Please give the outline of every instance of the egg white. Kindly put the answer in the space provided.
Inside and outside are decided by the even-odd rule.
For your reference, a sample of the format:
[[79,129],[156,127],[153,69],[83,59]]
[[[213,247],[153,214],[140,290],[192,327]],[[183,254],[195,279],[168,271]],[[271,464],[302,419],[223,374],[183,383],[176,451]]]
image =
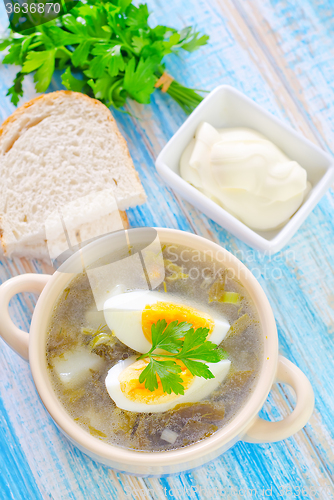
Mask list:
[[128,411],[145,413],[158,412],[164,412],[170,410],[180,403],[194,403],[203,400],[211,394],[225,378],[230,368],[231,362],[228,360],[223,360],[217,363],[206,363],[215,378],[211,379],[206,379],[196,376],[188,389],[186,389],[184,395],[178,395],[172,400],[164,403],[156,404],[152,404],[136,402],[129,400],[120,388],[120,382],[118,378],[124,369],[136,361],[136,357],[133,356],[123,361],[120,361],[110,369],[106,378],[105,383],[108,393],[111,398],[119,408]]
[[[160,301],[178,304],[176,296],[166,293],[162,293],[148,290],[141,290],[124,293],[110,297],[104,304],[104,315],[106,323],[120,341],[137,352],[146,353],[151,349],[152,345],[145,336],[142,329],[142,312],[146,305],[153,305]],[[219,345],[225,337],[230,327],[230,325],[226,319],[220,318],[212,317],[215,323],[212,333],[206,338],[215,344]],[[179,305],[188,305],[181,303]]]

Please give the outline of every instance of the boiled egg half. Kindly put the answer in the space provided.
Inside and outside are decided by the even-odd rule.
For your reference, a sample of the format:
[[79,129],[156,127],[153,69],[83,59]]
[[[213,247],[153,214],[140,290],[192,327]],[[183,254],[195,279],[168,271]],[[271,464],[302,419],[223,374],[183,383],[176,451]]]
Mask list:
[[178,395],[174,393],[168,394],[164,392],[158,376],[158,389],[151,391],[145,388],[145,383],[139,383],[139,376],[148,363],[148,359],[135,361],[137,357],[133,356],[124,361],[120,361],[110,369],[106,378],[105,382],[108,393],[118,407],[126,411],[147,413],[156,412],[164,412],[169,410],[182,403],[186,403],[197,402],[209,396],[225,378],[230,368],[231,362],[228,360],[223,360],[217,363],[206,363],[213,374],[215,378],[210,379],[206,379],[192,375],[182,362],[178,362],[183,370],[180,374],[183,381],[184,391],[184,395]]
[[156,292],[148,290],[142,290],[123,293],[111,297],[104,303],[104,315],[106,323],[120,341],[137,352],[144,353],[148,352],[152,348],[151,339],[151,325],[161,319],[165,319],[168,324],[176,320],[180,322],[184,321],[192,324],[195,329],[202,327],[209,328],[209,334],[207,340],[219,345],[226,335],[230,327],[228,321],[223,318],[212,318],[209,314],[184,304],[176,303],[177,298],[171,294]]

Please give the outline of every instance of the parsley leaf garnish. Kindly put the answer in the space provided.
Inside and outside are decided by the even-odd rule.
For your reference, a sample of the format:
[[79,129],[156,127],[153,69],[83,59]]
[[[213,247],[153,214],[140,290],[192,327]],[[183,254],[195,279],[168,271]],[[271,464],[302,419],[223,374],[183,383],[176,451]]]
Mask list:
[[106,1],[102,0],[87,0],[83,3],[78,2],[69,12],[58,18],[30,29],[19,34],[13,31],[0,42],[0,51],[9,49],[3,61],[4,64],[16,64],[22,66],[8,92],[14,105],[18,103],[19,97],[23,95],[22,82],[26,74],[35,72],[34,78],[38,92],[44,92],[50,84],[54,71],[58,70],[62,71],[62,82],[68,90],[81,91],[100,100],[108,106],[122,107],[129,97],[140,103],[149,103],[151,95],[157,88],[167,92],[188,114],[202,101],[202,96],[195,91],[185,87],[171,78],[169,87],[163,89],[159,82],[165,71],[164,57],[172,53],[177,54],[183,51],[192,52],[207,43],[209,37],[196,32],[191,26],[179,30],[161,25],[151,28],[148,21],[149,11],[146,4],[135,5],[129,0]]
[[182,383],[182,379],[179,374],[183,369],[173,361],[165,360],[157,360],[151,357],[149,363],[140,375],[139,382],[141,383],[145,382],[145,387],[152,391],[158,388],[157,374],[159,376],[162,384],[163,391],[169,394],[173,392],[176,394],[184,394],[184,388]]
[[184,322],[178,323],[178,321],[171,322],[168,326],[165,320],[158,320],[156,324],[153,324],[151,328],[152,340],[152,348],[150,352],[152,352],[157,349],[163,349],[169,352],[174,353],[178,353],[179,350],[183,343],[180,339],[192,328],[191,324]]
[[[180,365],[180,360],[192,375],[209,379],[215,378],[207,364],[203,362],[216,363],[223,359],[227,359],[227,353],[221,349],[215,344],[206,340],[209,333],[209,328],[199,328],[195,330],[191,323],[174,321],[167,325],[166,319],[162,319],[151,325],[152,347],[149,352],[142,355],[136,359],[148,359],[148,364],[140,375],[139,380],[140,384],[145,382],[145,387],[152,392],[158,388],[158,376],[160,379],[163,391],[167,393],[184,394],[184,390],[183,381],[180,375],[182,369]],[[163,350],[173,354],[162,354],[161,349]]]

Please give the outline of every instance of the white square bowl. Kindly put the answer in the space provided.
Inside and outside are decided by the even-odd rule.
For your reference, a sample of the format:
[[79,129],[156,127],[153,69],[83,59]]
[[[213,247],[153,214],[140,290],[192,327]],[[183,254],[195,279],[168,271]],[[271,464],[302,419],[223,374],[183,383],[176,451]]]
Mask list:
[[[221,85],[211,92],[187,119],[162,150],[156,161],[156,167],[159,173],[165,181],[169,185],[184,198],[209,217],[253,248],[269,254],[276,253],[284,247],[316,205],[334,180],[334,167],[333,158],[250,99],[229,85]],[[203,120],[218,128],[239,127],[247,127],[256,130],[264,135],[280,148],[290,158],[298,162],[307,172],[308,180],[312,183],[312,188],[301,207],[282,228],[272,231],[256,231],[251,229],[180,177],[179,162],[183,151],[194,135],[198,125]]]

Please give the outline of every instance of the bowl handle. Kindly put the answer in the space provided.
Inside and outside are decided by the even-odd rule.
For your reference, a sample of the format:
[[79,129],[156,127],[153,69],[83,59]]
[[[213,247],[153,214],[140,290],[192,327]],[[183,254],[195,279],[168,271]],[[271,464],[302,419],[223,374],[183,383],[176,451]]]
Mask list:
[[31,273],[17,276],[10,279],[3,283],[0,287],[0,335],[9,346],[25,360],[29,359],[28,351],[29,339],[29,334],[16,326],[11,319],[9,313],[9,302],[14,295],[25,291],[40,293],[48,282],[52,275],[44,275]]
[[282,420],[277,422],[272,422],[256,417],[252,425],[242,438],[243,441],[253,443],[276,442],[288,438],[300,430],[305,426],[312,414],[314,406],[314,395],[312,387],[309,381],[302,371],[295,365],[283,356],[279,356],[276,382],[280,382],[285,383],[292,387],[296,394],[296,406],[292,413]]

